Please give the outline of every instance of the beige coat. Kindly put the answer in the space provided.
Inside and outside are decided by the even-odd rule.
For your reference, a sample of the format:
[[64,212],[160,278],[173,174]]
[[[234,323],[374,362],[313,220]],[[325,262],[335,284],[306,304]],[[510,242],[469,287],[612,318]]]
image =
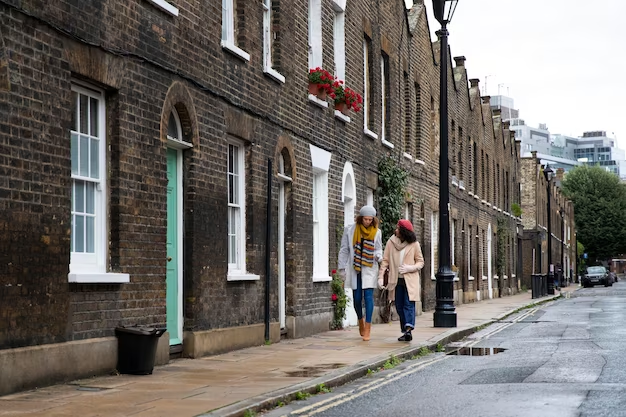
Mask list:
[[[388,241],[385,247],[383,258],[379,272],[379,279],[383,278],[385,269],[389,267],[389,280],[388,287],[390,300],[395,300],[395,290],[398,280],[398,267],[403,264],[416,266],[416,272],[407,273],[403,274],[408,292],[410,301],[420,301],[421,286],[420,275],[420,271],[424,265],[424,260],[420,245],[417,241],[413,243],[402,242],[396,236],[392,236]],[[400,261],[400,251],[405,248],[404,259]]]

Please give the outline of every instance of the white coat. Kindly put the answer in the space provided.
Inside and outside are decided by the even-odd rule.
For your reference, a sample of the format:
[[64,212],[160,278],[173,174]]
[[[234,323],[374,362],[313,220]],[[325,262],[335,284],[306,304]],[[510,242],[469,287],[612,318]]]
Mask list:
[[[357,273],[354,269],[353,265],[354,253],[354,247],[352,242],[356,225],[356,222],[344,228],[338,259],[338,270],[345,270],[346,274],[345,279],[345,288],[357,289]],[[362,286],[363,289],[377,287],[379,263],[382,261],[383,254],[382,239],[382,234],[379,228],[374,239],[374,262],[372,267],[363,267],[361,272]]]

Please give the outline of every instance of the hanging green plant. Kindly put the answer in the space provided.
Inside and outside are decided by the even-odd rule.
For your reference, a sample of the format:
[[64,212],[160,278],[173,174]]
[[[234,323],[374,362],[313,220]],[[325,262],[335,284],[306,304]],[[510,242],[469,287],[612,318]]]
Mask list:
[[378,162],[378,188],[377,192],[379,216],[381,223],[381,229],[384,243],[393,234],[396,224],[402,215],[402,211],[405,199],[405,195],[408,178],[408,173],[399,165],[397,161],[390,156],[386,156]]
[[512,203],[511,206],[511,210],[512,214],[516,217],[521,217],[522,212],[521,207],[518,203]]
[[505,218],[499,217],[497,220],[497,236],[496,259],[496,273],[501,277],[503,276],[505,271],[506,265],[506,252],[507,240],[509,236],[510,231],[508,228],[508,223]]

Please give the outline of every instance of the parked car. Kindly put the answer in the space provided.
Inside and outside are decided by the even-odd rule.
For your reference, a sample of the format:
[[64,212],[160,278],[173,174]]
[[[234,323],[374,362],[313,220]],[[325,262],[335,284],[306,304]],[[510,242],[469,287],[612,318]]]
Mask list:
[[613,277],[609,275],[606,268],[602,266],[591,266],[586,268],[586,273],[583,275],[582,282],[583,287],[592,287],[595,285],[604,285],[605,287],[609,286],[613,284]]

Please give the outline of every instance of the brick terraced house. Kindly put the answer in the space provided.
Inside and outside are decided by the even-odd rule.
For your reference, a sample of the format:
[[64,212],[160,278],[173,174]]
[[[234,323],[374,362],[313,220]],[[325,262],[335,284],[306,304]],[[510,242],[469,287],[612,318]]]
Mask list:
[[[129,325],[167,326],[168,333],[159,340],[157,364],[165,363],[173,356],[197,357],[264,343],[266,291],[270,295],[269,339],[298,338],[328,330],[332,315],[330,276],[337,260],[338,229],[354,220],[355,211],[366,203],[378,204],[378,161],[389,156],[409,174],[404,213],[414,224],[425,255],[421,310],[434,309],[438,234],[439,42],[432,42],[424,6],[420,0],[408,11],[403,0],[374,1],[362,0],[60,0],[55,2],[0,0],[0,394],[113,370],[118,356],[114,328]],[[457,304],[512,294],[519,290],[521,224],[510,208],[520,202],[520,149],[508,125],[480,94],[478,80],[467,78],[464,56],[450,59],[449,92],[452,262],[458,269],[455,297]],[[308,93],[308,69],[322,66],[364,96],[363,111],[345,114],[335,109],[334,102]]]

